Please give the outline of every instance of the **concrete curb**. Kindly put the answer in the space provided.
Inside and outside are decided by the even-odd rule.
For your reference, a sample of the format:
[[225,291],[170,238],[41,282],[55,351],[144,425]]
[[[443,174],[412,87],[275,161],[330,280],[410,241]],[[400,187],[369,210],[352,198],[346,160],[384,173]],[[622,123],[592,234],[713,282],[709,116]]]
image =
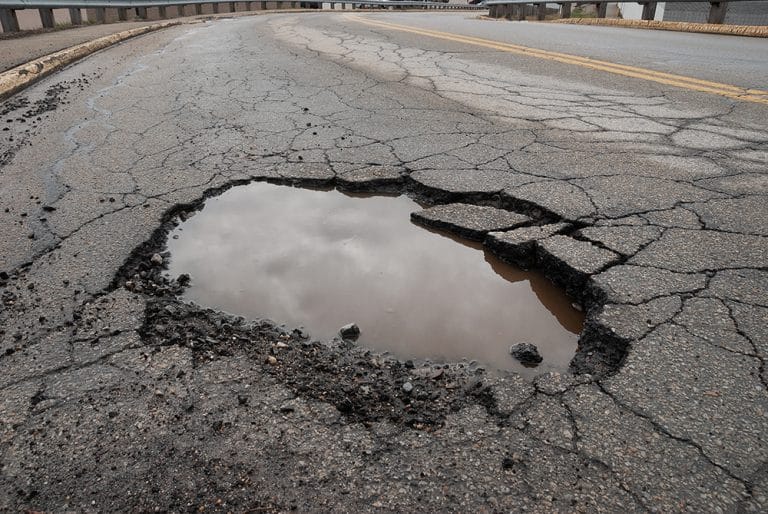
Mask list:
[[181,24],[181,22],[165,22],[127,30],[102,37],[55,52],[0,73],[0,100],[4,99],[71,63],[99,50],[130,38],[165,28]]
[[551,23],[606,26],[672,31],[731,35],[749,37],[768,37],[768,26],[716,25],[712,24],[681,22],[613,19],[579,18],[572,18],[547,21],[546,23]]

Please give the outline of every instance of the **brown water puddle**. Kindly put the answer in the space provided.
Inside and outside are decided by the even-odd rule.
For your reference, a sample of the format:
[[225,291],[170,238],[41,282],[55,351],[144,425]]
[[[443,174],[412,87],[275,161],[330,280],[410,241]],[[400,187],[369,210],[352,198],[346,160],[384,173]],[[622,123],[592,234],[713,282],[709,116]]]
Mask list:
[[[177,227],[167,242],[171,254],[170,275],[189,274],[193,280],[183,299],[252,319],[269,318],[289,326],[305,326],[315,339],[329,340],[341,326],[354,321],[362,330],[359,343],[376,350],[390,352],[401,359],[424,358],[440,361],[476,360],[492,368],[518,370],[528,375],[550,370],[564,371],[573,355],[584,315],[572,308],[569,298],[538,273],[521,271],[500,261],[477,244],[430,231],[411,223],[409,213],[422,208],[408,197],[348,195],[337,191],[318,191],[259,183],[234,188],[206,202],[203,210]],[[508,354],[509,345],[524,341],[536,344],[545,361],[534,370],[524,368]]]

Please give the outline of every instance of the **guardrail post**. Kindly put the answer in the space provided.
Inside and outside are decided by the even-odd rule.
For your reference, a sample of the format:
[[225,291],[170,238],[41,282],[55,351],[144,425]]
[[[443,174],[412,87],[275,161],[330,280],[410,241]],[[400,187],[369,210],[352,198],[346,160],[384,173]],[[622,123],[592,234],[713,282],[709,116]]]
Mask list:
[[215,2],[213,3],[212,4],[212,11],[214,14],[218,14],[219,12],[219,4]]
[[200,3],[194,5],[196,15],[202,15],[202,4],[198,4]]
[[159,17],[162,19],[167,19],[167,14],[166,7],[164,6],[158,6]]
[[517,6],[519,7],[518,14],[518,21],[522,21],[526,20],[528,5],[522,4],[524,5]]
[[605,18],[606,16],[607,6],[607,2],[597,2],[597,18]]
[[16,13],[14,9],[0,8],[0,23],[2,26],[4,32],[16,32],[20,30]]
[[560,5],[561,9],[561,18],[567,19],[566,18],[571,18],[571,4],[570,2],[566,2]]
[[39,14],[43,28],[54,28],[55,22],[52,8],[38,8]]
[[118,20],[121,21],[127,21],[127,9],[125,8],[118,8],[117,10]]
[[546,17],[546,4],[540,2],[537,6],[537,20],[544,20]]
[[95,10],[95,14],[96,22],[100,24],[102,24],[106,22],[106,8],[100,7],[102,8],[96,8]]
[[139,18],[145,20],[147,19],[147,8],[145,7],[138,7],[140,8],[136,8],[136,13]]
[[81,10],[78,8],[70,8],[69,11],[70,22],[74,25],[81,25],[82,23],[82,17]]
[[653,20],[655,17],[655,15],[657,4],[656,2],[648,2],[640,4],[643,6],[641,18],[643,20]]
[[708,23],[713,24],[723,24],[725,20],[728,2],[710,2],[711,6],[708,18]]
[[229,12],[236,12],[236,3],[234,2],[229,2]]

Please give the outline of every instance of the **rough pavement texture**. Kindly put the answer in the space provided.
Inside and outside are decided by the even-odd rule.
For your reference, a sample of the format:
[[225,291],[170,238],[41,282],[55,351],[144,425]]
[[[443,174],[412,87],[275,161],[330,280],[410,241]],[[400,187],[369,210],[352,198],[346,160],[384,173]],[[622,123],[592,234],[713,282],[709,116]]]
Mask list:
[[[768,139],[762,107],[428,39],[366,28],[332,15],[277,15],[182,27],[141,37],[93,56],[2,104],[1,232],[0,237],[0,510],[66,511],[208,510],[464,511],[765,511],[768,507],[767,245],[764,230]],[[511,210],[529,216],[535,226],[566,222],[561,231],[530,239],[544,272],[556,279],[566,269],[579,281],[587,320],[572,374],[541,375],[531,383],[513,374],[490,374],[467,364],[405,363],[341,343],[323,344],[264,320],[243,320],[184,305],[175,298],[186,279],[165,280],[155,258],[174,219],[189,215],[206,195],[255,179],[305,185],[405,190],[428,203],[460,202]],[[455,226],[469,221],[457,212]]]

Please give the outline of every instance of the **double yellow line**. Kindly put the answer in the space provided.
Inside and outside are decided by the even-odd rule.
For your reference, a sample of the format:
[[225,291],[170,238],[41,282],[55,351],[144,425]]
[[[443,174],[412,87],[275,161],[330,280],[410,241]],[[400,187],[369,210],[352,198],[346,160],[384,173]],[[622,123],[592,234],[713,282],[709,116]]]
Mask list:
[[662,72],[567,54],[461,35],[414,27],[364,18],[357,15],[345,15],[349,19],[370,26],[411,33],[444,40],[478,46],[500,51],[564,63],[615,74],[654,82],[700,92],[718,95],[738,100],[768,105],[768,91],[747,88]]

